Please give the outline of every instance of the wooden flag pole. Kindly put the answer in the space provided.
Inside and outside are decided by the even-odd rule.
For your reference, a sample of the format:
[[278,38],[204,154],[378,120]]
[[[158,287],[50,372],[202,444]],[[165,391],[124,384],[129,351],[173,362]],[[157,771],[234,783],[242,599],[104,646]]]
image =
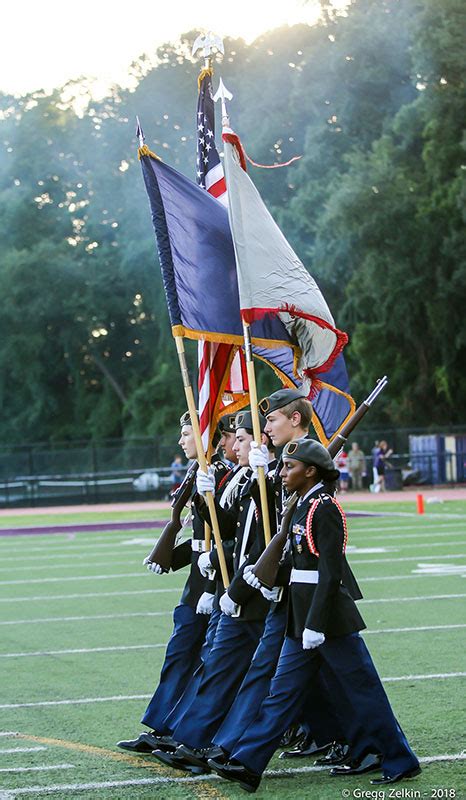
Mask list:
[[[198,462],[202,471],[207,472],[207,462],[202,443],[198,416],[186,361],[183,338],[179,336],[174,336],[175,340],[186,398],[196,445]],[[215,542],[218,554],[222,579],[225,589],[229,587],[229,577],[216,513],[214,497],[212,492],[207,492],[205,497],[209,510]]]
[[[253,426],[253,435],[256,442],[261,446],[261,432],[258,407],[257,392],[255,377],[250,327],[249,323],[243,322],[243,329],[245,349],[245,356],[249,388],[250,403]],[[265,542],[266,546],[270,543],[271,537],[270,523],[266,484],[264,469],[260,466],[258,469],[258,477]]]

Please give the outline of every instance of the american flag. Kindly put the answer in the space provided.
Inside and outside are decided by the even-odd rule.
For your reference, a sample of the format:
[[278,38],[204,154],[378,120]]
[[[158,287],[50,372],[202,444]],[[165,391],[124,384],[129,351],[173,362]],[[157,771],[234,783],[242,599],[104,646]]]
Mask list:
[[[214,429],[227,404],[231,410],[241,407],[246,404],[248,388],[245,361],[242,351],[236,346],[230,344],[209,342],[201,339],[198,346],[198,365],[199,415],[201,435],[205,451],[208,452]],[[215,143],[215,122],[214,105],[212,89],[211,70],[203,70],[200,75],[197,111],[197,181],[200,187],[205,189],[224,205],[228,206],[228,197],[222,164]]]

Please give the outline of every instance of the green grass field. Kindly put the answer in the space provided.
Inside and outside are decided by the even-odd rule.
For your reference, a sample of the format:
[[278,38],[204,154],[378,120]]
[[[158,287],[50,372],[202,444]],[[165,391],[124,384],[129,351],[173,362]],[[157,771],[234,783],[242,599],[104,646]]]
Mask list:
[[[88,533],[0,537],[0,592],[0,799],[54,794],[62,800],[73,798],[160,798],[246,798],[244,791],[214,777],[193,779],[163,767],[148,757],[130,756],[114,746],[118,739],[136,736],[142,728],[138,722],[155,687],[171,627],[171,613],[184,584],[184,573],[157,577],[140,566],[160,529]],[[386,512],[405,512],[405,516],[349,519],[349,559],[366,597],[359,605],[369,627],[365,637],[400,722],[424,766],[420,778],[394,787],[399,795],[371,786],[368,778],[333,778],[306,759],[290,763],[274,758],[256,796],[260,799],[294,800],[298,797],[334,800],[344,797],[369,797],[381,800],[391,797],[466,798],[464,723],[465,678],[464,603],[466,596],[466,500],[430,506],[423,518],[411,513],[412,505],[384,503]],[[0,528],[105,520],[103,513],[69,514],[65,509],[52,518],[38,512],[33,517],[1,516]],[[150,519],[148,512],[109,512],[108,520]]]

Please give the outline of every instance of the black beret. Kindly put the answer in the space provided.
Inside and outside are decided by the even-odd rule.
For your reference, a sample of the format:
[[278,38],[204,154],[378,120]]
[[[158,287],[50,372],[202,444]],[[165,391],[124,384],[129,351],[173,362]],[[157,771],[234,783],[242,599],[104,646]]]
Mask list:
[[235,422],[236,418],[236,414],[228,414],[224,416],[219,420],[219,427],[222,432],[226,432],[235,433],[236,429]]
[[298,399],[308,399],[301,389],[283,388],[264,398],[259,403],[259,408],[262,414],[266,415],[282,408],[294,401]]
[[[241,411],[236,415],[235,424],[235,429],[242,428],[246,430],[251,434],[253,434],[253,430],[252,415],[250,411]],[[259,413],[259,417],[260,429],[263,433],[266,425],[266,420],[264,416]]]
[[328,451],[322,444],[315,440],[307,438],[303,438],[288,443],[285,447],[282,454],[283,459],[288,458],[300,461],[306,464],[312,465],[317,467],[325,473],[324,478],[329,481],[335,481],[339,478],[340,474],[339,470],[335,468],[333,461]]

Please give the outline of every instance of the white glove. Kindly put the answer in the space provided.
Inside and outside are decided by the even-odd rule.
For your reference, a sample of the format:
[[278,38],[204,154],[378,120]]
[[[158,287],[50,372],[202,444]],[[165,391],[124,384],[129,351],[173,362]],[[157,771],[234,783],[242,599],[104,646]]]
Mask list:
[[207,473],[198,468],[196,479],[196,487],[199,494],[205,496],[206,492],[215,492],[215,481],[214,472],[213,468],[209,465]]
[[274,602],[278,602],[280,593],[282,587],[275,586],[271,590],[263,586],[259,589],[261,593],[266,600]]
[[210,615],[213,609],[214,595],[205,591],[201,596],[197,604],[196,611],[197,614],[201,614]]
[[146,565],[149,571],[151,571],[157,574],[162,574],[164,573],[164,569],[158,564],[149,560],[149,557],[146,557],[143,562],[143,565]]
[[305,628],[302,635],[303,649],[314,649],[318,647],[324,643],[325,639],[325,635],[321,632],[317,632],[313,630]]
[[220,599],[220,607],[222,612],[227,616],[231,616],[237,612],[238,607],[236,603],[230,597],[226,591]]
[[212,579],[213,575],[211,574],[215,572],[212,567],[210,559],[211,551],[207,551],[200,554],[197,565],[203,577]]
[[249,565],[244,568],[243,574],[243,578],[247,584],[256,589],[261,589],[262,585],[258,578],[256,576],[253,571],[253,565]]
[[258,467],[263,467],[265,476],[268,472],[268,451],[265,443],[259,446],[256,442],[252,441],[250,447],[248,459],[249,459],[249,464],[253,473],[253,478],[258,478]]

